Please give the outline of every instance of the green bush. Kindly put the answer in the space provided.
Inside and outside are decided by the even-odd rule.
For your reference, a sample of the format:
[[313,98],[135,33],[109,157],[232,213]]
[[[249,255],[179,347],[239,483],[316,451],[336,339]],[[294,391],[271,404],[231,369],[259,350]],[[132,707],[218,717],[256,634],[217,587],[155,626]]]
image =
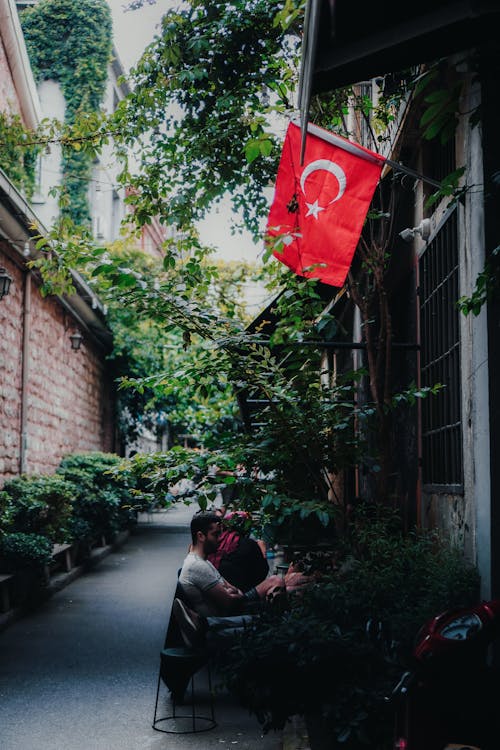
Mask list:
[[96,452],[84,454],[72,454],[63,459],[57,471],[63,479],[70,482],[75,488],[71,526],[73,538],[90,538],[100,535],[112,535],[125,528],[135,519],[135,506],[129,477],[112,471],[122,460],[114,454]]
[[44,536],[52,542],[62,542],[68,538],[70,520],[72,511],[72,501],[75,491],[72,484],[57,476],[32,476],[22,475],[6,482],[0,494],[0,507],[3,507],[3,526],[6,531],[40,535]]
[[417,632],[423,623],[445,609],[472,604],[478,597],[478,573],[433,532],[416,532],[405,536],[381,521],[372,518],[370,524],[359,523],[351,530],[350,541],[337,555],[335,570],[299,597],[295,597],[286,611],[266,612],[256,619],[242,637],[220,657],[221,668],[229,685],[245,706],[255,713],[266,729],[283,727],[289,716],[319,711],[330,723],[331,747],[354,748],[365,746],[374,750],[390,746],[392,719],[383,700],[406,664]]
[[39,534],[31,533],[13,532],[15,533],[4,533],[0,539],[0,556],[3,560],[3,564],[8,570],[13,571],[26,568],[39,567],[50,562],[52,555],[52,544],[46,537]]

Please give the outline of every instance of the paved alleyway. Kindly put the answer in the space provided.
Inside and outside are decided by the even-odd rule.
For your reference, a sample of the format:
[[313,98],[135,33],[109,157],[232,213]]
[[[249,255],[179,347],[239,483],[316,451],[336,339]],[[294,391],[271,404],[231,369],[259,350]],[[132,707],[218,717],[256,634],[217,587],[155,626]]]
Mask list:
[[261,737],[259,724],[225,694],[216,698],[217,727],[212,731],[196,735],[170,735],[157,733],[151,728],[159,658],[171,605],[177,571],[185,554],[189,538],[186,526],[191,514],[189,509],[179,508],[164,514],[152,524],[141,524],[124,546],[49,600],[35,613],[16,622],[0,634],[0,750],[181,750],[222,748],[276,750],[282,747],[280,735]]

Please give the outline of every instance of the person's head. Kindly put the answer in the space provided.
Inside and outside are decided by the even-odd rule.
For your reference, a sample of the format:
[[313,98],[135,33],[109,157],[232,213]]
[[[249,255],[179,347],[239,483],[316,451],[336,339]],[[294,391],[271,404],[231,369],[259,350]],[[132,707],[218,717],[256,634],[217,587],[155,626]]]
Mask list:
[[218,540],[220,533],[220,517],[212,511],[204,511],[196,514],[192,518],[190,527],[192,540],[192,545],[202,545],[205,554],[209,554],[217,550]]

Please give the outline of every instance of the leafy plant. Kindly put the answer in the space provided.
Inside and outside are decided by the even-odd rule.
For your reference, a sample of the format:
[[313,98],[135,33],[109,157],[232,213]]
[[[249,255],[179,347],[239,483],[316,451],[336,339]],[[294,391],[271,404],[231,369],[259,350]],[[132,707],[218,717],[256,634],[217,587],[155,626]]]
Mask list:
[[53,543],[65,541],[67,537],[72,510],[72,504],[74,493],[74,486],[60,477],[54,476],[29,476],[23,475],[6,482],[0,493],[1,501],[5,505],[4,520],[6,531],[13,532],[31,533],[44,536]]
[[33,533],[15,532],[10,532],[0,536],[0,557],[3,558],[4,564],[10,571],[27,568],[38,567],[50,563],[52,556],[52,544],[45,536]]
[[[189,367],[195,356],[205,357],[203,342],[197,337],[186,334],[163,314],[151,307],[138,316],[137,311],[124,301],[137,285],[143,284],[146,298],[172,288],[180,305],[181,296],[192,297],[194,292],[184,276],[184,283],[172,271],[168,275],[161,260],[149,258],[131,245],[133,237],[108,247],[105,256],[97,257],[83,269],[99,295],[108,304],[108,320],[114,334],[114,348],[111,356],[116,374],[123,386],[119,391],[121,433],[124,439],[133,440],[142,425],[156,432],[160,425],[167,433],[169,446],[182,441],[181,435],[189,434],[200,442],[207,443],[212,434],[217,435],[237,420],[233,395],[227,379],[221,372],[215,393],[205,388],[203,378],[191,383],[181,375],[183,367]],[[242,285],[252,269],[245,263],[224,264],[220,262],[209,265],[208,260],[202,262],[198,273],[206,276],[206,286],[195,293],[204,295],[204,302],[229,320],[238,320],[245,316],[240,302]],[[193,273],[197,272],[197,264],[193,263]]]
[[19,148],[23,142],[29,141],[32,136],[22,124],[21,118],[17,115],[0,112],[0,161],[2,168],[15,185],[30,199],[33,195],[35,184],[35,168],[37,156],[41,147],[34,145]]
[[73,513],[71,530],[73,538],[80,538],[83,533],[88,539],[101,535],[113,535],[135,520],[136,507],[130,485],[130,476],[116,475],[111,470],[120,463],[119,457],[112,454],[96,452],[85,454],[72,454],[62,460],[56,473],[74,486]]
[[139,140],[143,174],[136,176],[126,167],[121,178],[126,185],[132,180],[137,189],[130,197],[138,224],[146,222],[151,214],[161,215],[172,225],[188,227],[226,194],[254,232],[258,234],[258,220],[267,207],[263,189],[274,175],[278,156],[272,122],[276,114],[290,109],[296,73],[297,52],[303,3],[258,0],[251,2],[217,0],[208,4],[191,0],[179,9],[168,10],[162,18],[162,33],[147,49],[132,74],[134,92],[121,102],[113,119],[113,127],[122,132],[127,145]]
[[[32,67],[37,81],[54,80],[60,83],[66,104],[65,118],[67,123],[73,125],[80,116],[97,111],[103,98],[112,48],[111,14],[108,5],[102,0],[41,0],[35,6],[26,8],[21,14],[21,22]],[[64,192],[68,198],[67,204],[63,206],[63,214],[70,216],[76,224],[86,224],[90,220],[86,196],[91,166],[91,155],[81,147],[81,142],[75,139],[69,147],[64,147],[62,167]]]
[[283,727],[290,715],[316,713],[317,719],[328,720],[333,747],[356,748],[364,746],[375,749],[387,747],[391,738],[392,718],[384,707],[384,698],[409,656],[413,640],[422,623],[445,609],[459,605],[464,606],[476,600],[478,593],[478,572],[466,564],[461,556],[434,533],[416,532],[405,536],[400,533],[395,518],[380,517],[380,511],[374,508],[371,512],[360,511],[350,530],[349,542],[337,549],[335,569],[307,591],[292,599],[288,610],[264,613],[253,621],[242,637],[219,658],[227,683],[267,729]]
[[153,454],[138,454],[115,468],[116,475],[131,475],[136,488],[135,492],[137,500],[145,506],[169,507],[173,502],[187,502],[197,501],[201,509],[205,509],[214,502],[222,485],[232,483],[232,478],[218,475],[218,470],[226,471],[235,469],[234,459],[221,451],[212,451],[188,449],[175,445],[168,452]]
[[470,297],[464,296],[458,300],[458,305],[461,312],[465,315],[473,314],[474,316],[478,316],[486,302],[492,298],[495,293],[497,293],[500,285],[500,272],[499,267],[500,249],[500,245],[492,250],[490,256],[485,263],[484,269],[479,273],[476,282],[475,287]]

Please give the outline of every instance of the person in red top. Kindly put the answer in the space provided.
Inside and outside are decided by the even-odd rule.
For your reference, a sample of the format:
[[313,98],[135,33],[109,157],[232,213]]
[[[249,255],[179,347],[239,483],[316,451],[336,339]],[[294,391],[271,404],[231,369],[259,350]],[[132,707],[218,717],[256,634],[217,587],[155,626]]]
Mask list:
[[[176,598],[173,605],[173,612],[179,625],[183,637],[188,646],[196,646],[205,635],[212,635],[214,641],[225,640],[243,627],[251,620],[252,614],[245,614],[253,605],[271,598],[275,600],[275,595],[281,596],[287,592],[300,590],[304,585],[314,582],[314,577],[306,576],[290,567],[284,580],[277,576],[269,576],[254,587],[243,591],[226,580],[209,560],[207,556],[217,554],[220,532],[220,518],[212,512],[201,512],[194,515],[191,524],[192,543],[179,575],[179,583],[183,590],[186,602]],[[228,536],[228,545],[234,544],[234,537]]]
[[268,576],[269,566],[263,550],[259,542],[223,523],[238,517],[243,520],[250,515],[244,511],[226,512],[222,509],[216,513],[221,517],[221,530],[219,536],[217,550],[206,557],[228,582],[243,591],[247,591],[257,586]]

